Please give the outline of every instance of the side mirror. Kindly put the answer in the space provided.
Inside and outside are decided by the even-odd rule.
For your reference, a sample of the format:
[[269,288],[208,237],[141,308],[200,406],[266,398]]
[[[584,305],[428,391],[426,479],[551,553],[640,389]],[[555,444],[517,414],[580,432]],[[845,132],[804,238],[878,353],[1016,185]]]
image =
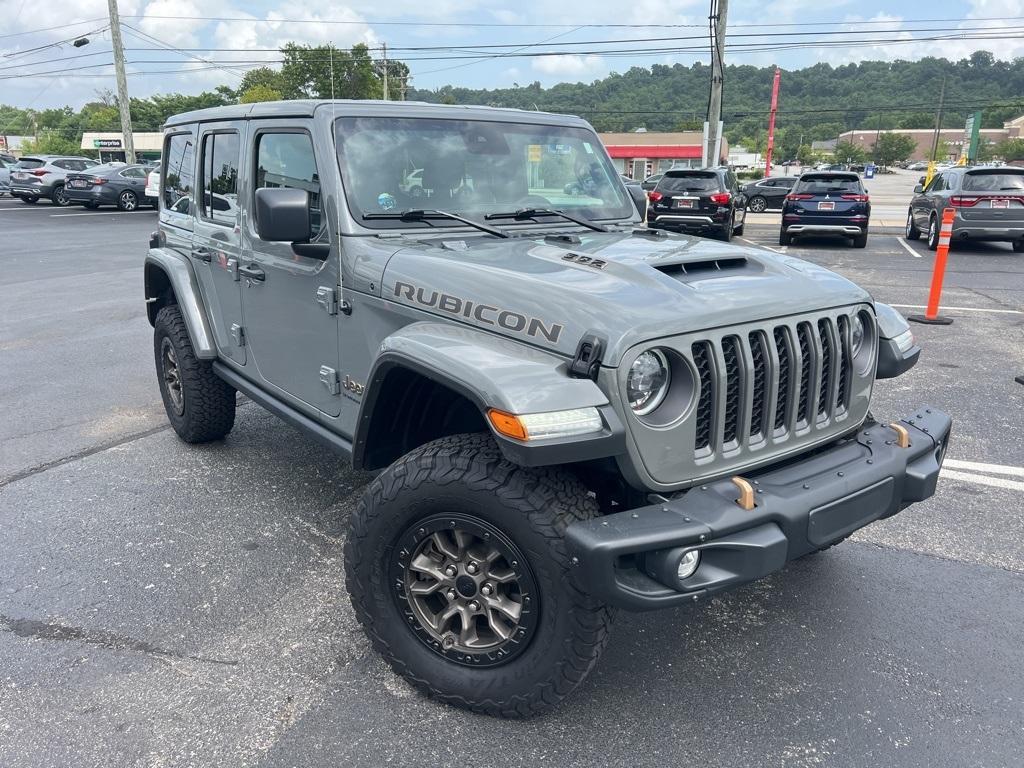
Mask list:
[[919,176],[918,184],[923,185],[924,185],[926,178],[925,176],[921,176],[920,178]]
[[329,243],[309,243],[312,233],[309,211],[309,195],[307,191],[293,188],[259,188],[255,194],[255,213],[257,233],[262,240],[269,242],[291,242],[293,251],[298,255],[324,260],[329,256],[330,248]]
[[636,208],[642,219],[645,215],[647,204],[647,197],[645,192],[640,185],[634,184],[626,185]]
[[915,194],[919,194],[923,193],[924,188],[922,184],[917,184],[914,188],[914,190],[913,190]]

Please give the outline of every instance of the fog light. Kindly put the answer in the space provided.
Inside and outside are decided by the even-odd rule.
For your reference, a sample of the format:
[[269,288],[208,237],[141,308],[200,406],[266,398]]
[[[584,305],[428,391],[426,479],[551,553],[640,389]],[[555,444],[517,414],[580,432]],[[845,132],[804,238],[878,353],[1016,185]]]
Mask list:
[[683,554],[679,561],[677,569],[677,576],[680,581],[687,579],[697,570],[700,562],[700,552],[697,550],[689,550]]

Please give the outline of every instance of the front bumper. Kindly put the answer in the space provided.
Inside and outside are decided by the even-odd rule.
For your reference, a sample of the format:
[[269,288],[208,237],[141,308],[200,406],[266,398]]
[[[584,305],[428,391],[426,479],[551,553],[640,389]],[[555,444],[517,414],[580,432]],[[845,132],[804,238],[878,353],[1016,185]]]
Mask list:
[[[909,447],[899,447],[897,429],[874,422],[866,423],[855,435],[776,468],[745,476],[755,489],[755,508],[746,511],[737,503],[738,489],[729,478],[702,486],[660,503],[569,525],[565,535],[574,566],[574,576],[582,588],[606,602],[632,610],[648,610],[690,602],[760,578],[782,568],[787,562],[833,543],[873,521],[890,516],[934,494],[951,427],[951,417],[935,409],[921,408],[911,417],[898,423],[909,432]],[[674,563],[687,550],[699,550],[702,559],[696,571],[682,582],[675,579]]]

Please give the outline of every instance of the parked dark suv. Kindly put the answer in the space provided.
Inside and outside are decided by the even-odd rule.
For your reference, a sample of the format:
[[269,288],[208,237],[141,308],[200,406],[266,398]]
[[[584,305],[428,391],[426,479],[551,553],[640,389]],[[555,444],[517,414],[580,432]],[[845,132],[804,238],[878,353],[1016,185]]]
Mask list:
[[862,248],[866,247],[870,210],[869,197],[857,173],[822,171],[802,174],[792,192],[786,196],[783,206],[779,245],[788,245],[795,236],[803,234],[834,234],[852,238],[854,247]]
[[734,234],[742,236],[745,218],[746,197],[740,188],[733,172],[725,168],[685,169],[667,171],[649,197],[648,222],[651,227],[716,236],[728,242]]
[[927,187],[917,186],[909,208],[906,226],[906,239],[915,241],[925,232],[929,249],[936,250],[942,213],[948,206],[955,210],[952,241],[1010,241],[1015,252],[1024,252],[1024,169],[1004,166],[981,168],[956,167],[935,175]]

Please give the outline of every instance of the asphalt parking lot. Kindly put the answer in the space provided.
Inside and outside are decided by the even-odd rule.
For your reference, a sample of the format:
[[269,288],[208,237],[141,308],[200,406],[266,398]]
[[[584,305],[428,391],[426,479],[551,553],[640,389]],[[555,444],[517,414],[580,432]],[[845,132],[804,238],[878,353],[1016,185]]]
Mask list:
[[[1021,664],[1024,603],[1024,387],[1013,380],[1024,372],[1024,258],[1003,244],[965,246],[951,253],[942,312],[955,319],[951,326],[914,326],[924,352],[921,364],[901,379],[876,384],[874,415],[900,418],[926,402],[954,415],[954,439],[937,496],[892,520],[874,524],[840,546],[706,604],[655,614],[621,614],[603,660],[581,689],[555,713],[528,722],[496,721],[420,699],[377,658],[357,626],[344,590],[342,552],[347,517],[367,478],[251,403],[241,404],[235,429],[222,444],[188,448],[167,428],[153,372],[151,330],[144,315],[141,263],[156,214],[31,207],[0,198],[0,748],[0,766],[263,766],[490,765],[915,766],[1019,766],[1024,749],[1024,669]],[[919,311],[927,296],[933,257],[920,243],[906,244],[893,228],[876,227],[864,251],[830,239],[799,240],[784,252],[836,269],[907,312]],[[777,249],[778,225],[769,216],[750,220],[744,240]]]

